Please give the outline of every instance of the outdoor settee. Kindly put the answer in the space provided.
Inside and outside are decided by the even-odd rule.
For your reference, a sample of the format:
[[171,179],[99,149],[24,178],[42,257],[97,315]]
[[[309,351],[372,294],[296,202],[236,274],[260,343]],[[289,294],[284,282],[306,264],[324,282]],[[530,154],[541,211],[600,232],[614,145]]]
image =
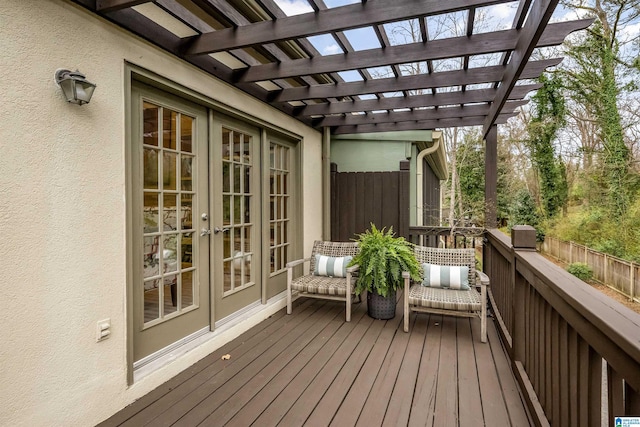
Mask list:
[[[295,260],[286,264],[287,272],[287,315],[292,313],[292,301],[294,292],[299,296],[344,301],[346,306],[346,321],[351,321],[351,311],[352,295],[354,291],[354,281],[352,275],[359,267],[346,267],[351,260],[358,252],[358,246],[356,242],[345,242],[315,241],[310,258]],[[309,268],[308,273],[294,279],[294,268],[298,266],[309,261]]]
[[466,317],[481,317],[481,342],[487,342],[487,312],[486,305],[489,280],[488,275],[476,270],[474,249],[447,249],[416,246],[414,250],[417,259],[423,268],[424,282],[412,283],[408,272],[403,272],[404,284],[404,331],[409,332],[409,318],[411,311],[433,313]]

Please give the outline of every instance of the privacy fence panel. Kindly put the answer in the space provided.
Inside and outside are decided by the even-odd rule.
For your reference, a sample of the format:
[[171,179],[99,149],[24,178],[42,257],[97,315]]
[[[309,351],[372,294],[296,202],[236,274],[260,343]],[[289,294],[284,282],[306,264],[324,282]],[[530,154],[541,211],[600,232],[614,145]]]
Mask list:
[[350,241],[370,227],[370,223],[374,223],[378,228],[387,227],[392,227],[397,236],[409,237],[409,173],[408,162],[400,162],[400,171],[388,172],[338,172],[332,164],[331,183],[331,241]]

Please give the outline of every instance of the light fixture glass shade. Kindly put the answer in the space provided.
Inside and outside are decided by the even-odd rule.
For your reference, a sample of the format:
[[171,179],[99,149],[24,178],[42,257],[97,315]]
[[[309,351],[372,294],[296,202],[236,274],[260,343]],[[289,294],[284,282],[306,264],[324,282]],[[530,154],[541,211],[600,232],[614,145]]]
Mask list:
[[56,71],[55,79],[57,84],[60,86],[68,102],[80,105],[89,103],[95,89],[96,85],[86,80],[85,75],[77,71],[73,72],[65,69],[61,69]]

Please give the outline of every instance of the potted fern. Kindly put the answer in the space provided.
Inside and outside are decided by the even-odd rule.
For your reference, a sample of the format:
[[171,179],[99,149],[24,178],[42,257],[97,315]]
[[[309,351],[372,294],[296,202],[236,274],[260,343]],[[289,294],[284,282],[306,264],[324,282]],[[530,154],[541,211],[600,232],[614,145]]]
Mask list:
[[353,259],[350,265],[359,265],[359,272],[355,287],[355,293],[359,295],[366,290],[368,313],[370,317],[378,319],[390,319],[395,317],[396,295],[396,290],[403,286],[402,271],[408,271],[414,280],[421,280],[421,268],[415,257],[411,243],[407,241],[402,237],[395,237],[391,226],[387,232],[384,227],[380,230],[372,223],[371,228],[358,236],[359,253]]

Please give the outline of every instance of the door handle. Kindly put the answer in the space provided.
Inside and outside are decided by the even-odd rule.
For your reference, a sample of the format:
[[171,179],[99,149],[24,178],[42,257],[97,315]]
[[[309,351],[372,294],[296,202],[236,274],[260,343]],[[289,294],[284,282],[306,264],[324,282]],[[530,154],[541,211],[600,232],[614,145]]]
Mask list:
[[226,232],[230,230],[230,227],[225,227],[221,228],[217,226],[213,230],[215,234],[217,234],[221,232]]
[[211,230],[210,229],[202,228],[200,234],[200,236],[204,236],[209,235],[211,234]]

